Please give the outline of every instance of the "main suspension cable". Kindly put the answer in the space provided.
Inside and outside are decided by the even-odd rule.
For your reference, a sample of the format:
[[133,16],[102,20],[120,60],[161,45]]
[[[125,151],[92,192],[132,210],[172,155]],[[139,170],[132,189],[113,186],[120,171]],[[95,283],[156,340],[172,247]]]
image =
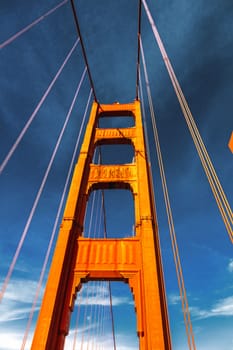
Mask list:
[[47,17],[58,9],[62,6],[68,2],[68,0],[64,0],[44,14],[22,29],[12,36],[0,44],[0,49],[2,49],[8,45],[15,40],[24,33],[31,29],[33,27]]
[[75,42],[58,71],[46,90],[36,107],[25,125],[8,153],[0,166],[0,176],[7,164],[13,155],[18,146],[37,114],[40,108],[44,102],[54,85],[64,68],[66,64],[70,58],[73,52],[78,44],[80,40],[79,37]]
[[97,98],[93,81],[88,62],[85,48],[82,37],[79,24],[76,10],[75,5],[73,0],[71,0],[71,3],[72,11],[75,23],[77,32],[80,39],[80,43],[82,48],[83,56],[85,63],[87,67],[88,74],[91,86],[93,90],[93,93],[95,101],[97,102]]
[[183,274],[179,254],[175,231],[173,217],[170,202],[167,185],[163,162],[158,133],[155,117],[148,76],[142,42],[141,40],[141,50],[143,66],[146,86],[148,97],[152,123],[157,155],[158,159],[163,191],[166,208],[167,215],[172,246],[175,265],[177,276],[178,283],[184,318],[189,349],[196,349],[192,327],[191,319],[188,304],[187,296],[185,287],[184,282]]
[[138,25],[137,42],[137,57],[136,74],[136,100],[138,100],[139,96],[139,84],[140,60],[140,46],[141,28],[141,10],[142,4],[141,0],[139,0],[138,11]]
[[[0,303],[3,297],[9,281],[20,253],[23,245],[30,226],[32,220],[39,201],[44,188],[53,163],[59,147],[64,133],[67,125],[70,118],[71,113],[73,109],[74,104],[74,100],[73,100],[60,133],[54,149],[52,154],[48,165],[41,183],[38,191],[28,218],[22,234],[18,245],[12,261],[9,268],[8,272],[3,284],[2,288],[0,292]],[[76,94],[78,94],[80,90],[83,81],[86,73],[86,66],[81,77]]]
[[144,98],[142,86],[141,76],[140,69],[139,71],[139,86],[140,96],[142,112],[143,120],[143,126],[145,131],[144,135],[145,137],[146,147],[146,151],[147,157],[150,163],[151,163],[150,147],[149,146],[148,130],[146,118],[145,106],[144,102]]
[[204,144],[187,103],[170,63],[170,61],[167,62],[168,72],[172,81],[174,89],[177,95],[182,110],[190,132],[192,137],[205,172],[217,204],[219,208],[221,215],[227,230],[230,238],[233,244],[233,233],[232,229],[233,221],[233,215],[228,201],[217,175]]
[[215,170],[200,134],[188,105],[173,69],[159,34],[155,24],[145,0],[142,0],[143,4],[154,34],[156,40],[166,67],[174,88],[186,121],[193,140],[211,188],[224,223],[230,239],[233,244],[233,214],[229,203],[219,180]]

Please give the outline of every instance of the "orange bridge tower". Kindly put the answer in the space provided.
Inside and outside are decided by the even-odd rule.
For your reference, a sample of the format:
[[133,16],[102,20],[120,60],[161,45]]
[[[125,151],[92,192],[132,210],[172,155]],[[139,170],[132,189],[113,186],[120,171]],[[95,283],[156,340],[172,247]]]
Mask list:
[[[140,102],[137,100],[129,104],[114,104],[110,105],[94,103],[91,112],[80,154],[74,173],[61,226],[44,295],[31,350],[61,350],[64,346],[65,337],[68,333],[71,314],[76,294],[81,287],[83,283],[93,280],[109,280],[124,281],[128,283],[134,297],[140,350],[171,350],[169,327],[160,249],[151,181],[150,168],[147,159],[140,107]],[[135,211],[135,237],[116,239],[109,238],[95,239],[83,237],[83,222],[89,195],[94,189],[108,189],[122,188],[130,190],[133,194]],[[92,162],[95,146],[104,144],[132,144],[135,152],[134,162],[129,164],[115,165],[97,165]],[[103,117],[126,116],[134,117],[135,127],[111,129],[97,127],[99,118]]]

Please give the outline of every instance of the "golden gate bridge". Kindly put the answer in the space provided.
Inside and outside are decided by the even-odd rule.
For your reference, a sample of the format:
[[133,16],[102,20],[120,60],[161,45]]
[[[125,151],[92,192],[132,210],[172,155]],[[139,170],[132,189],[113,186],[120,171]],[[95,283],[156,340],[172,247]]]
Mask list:
[[[41,182],[18,244],[2,284],[1,295],[2,303],[18,259],[25,243],[30,226],[34,217],[72,113],[76,100],[82,92],[84,81],[89,81],[89,88],[83,110],[83,117],[79,127],[79,131],[50,239],[39,277],[32,306],[28,316],[28,321],[22,339],[21,349],[25,348],[38,302],[58,228],[73,169],[80,150],[80,155],[87,153],[88,165],[77,167],[78,176],[82,175],[80,188],[84,187],[83,182],[90,181],[93,193],[90,197],[85,217],[85,206],[83,200],[77,198],[75,204],[81,214],[71,214],[83,217],[76,223],[81,228],[80,234],[75,227],[70,228],[71,235],[91,239],[95,242],[104,240],[113,244],[107,250],[119,250],[118,243],[126,246],[125,251],[132,251],[131,265],[134,261],[134,250],[144,254],[132,237],[141,237],[142,241],[146,231],[144,224],[145,216],[140,211],[144,205],[152,208],[151,221],[155,227],[156,216],[153,201],[153,182],[150,177],[153,160],[146,117],[146,113],[150,112],[152,131],[158,162],[158,170],[160,174],[174,260],[187,340],[188,349],[196,349],[193,330],[179,253],[173,217],[154,109],[150,83],[142,39],[141,17],[144,10],[160,52],[192,138],[227,232],[231,242],[233,241],[232,225],[233,221],[232,211],[186,100],[159,34],[151,12],[145,0],[138,1],[137,44],[137,50],[135,64],[136,85],[135,102],[129,101],[129,104],[114,103],[110,107],[99,102],[85,48],[85,38],[82,37],[75,2],[63,1],[0,44],[1,50],[5,50],[23,35],[57,11],[61,11],[64,6],[70,6],[77,32],[77,38],[36,106],[5,156],[0,166],[1,176],[5,173],[17,150],[52,90],[67,64],[77,50],[82,53],[84,62],[77,87],[47,167]],[[109,271],[102,275],[95,269],[84,272],[94,276],[90,280],[86,277],[80,278],[81,283],[90,289],[82,287],[77,295],[77,312],[76,329],[73,333],[72,348],[117,348],[114,331],[115,327],[113,311],[111,285],[108,280],[121,280],[119,276],[112,275]],[[106,219],[107,206],[104,193],[114,187],[124,189],[131,189],[135,202],[137,198],[147,191],[147,186],[143,184],[147,176],[149,180],[149,205],[145,196],[135,207],[135,216],[130,241],[136,248],[127,246],[125,238],[119,237],[115,240],[107,230]],[[142,308],[141,315],[136,288],[130,276],[122,278],[129,284],[134,295],[137,312],[137,329],[140,349],[172,348],[169,328],[164,281],[160,271],[158,298],[162,306],[159,312],[162,321],[154,321],[150,313]],[[59,349],[64,347],[64,339],[60,342],[53,342],[55,338],[61,337],[61,325],[50,325],[45,322],[45,316],[41,316],[42,321],[38,325],[32,349]],[[131,145],[132,165],[127,161],[109,168],[103,161],[104,145],[109,144],[121,146]],[[120,123],[130,120],[130,125],[117,127],[101,126],[102,120],[120,116]],[[138,101],[142,115],[147,152],[143,150],[141,137],[137,136],[140,124],[136,105]],[[94,119],[88,133],[96,135],[87,142],[83,132],[88,125],[87,117],[91,107],[93,101]],[[104,337],[106,319],[112,333],[112,345],[96,340]],[[57,294],[55,298],[60,306],[60,314],[48,317],[63,320],[63,299]],[[80,249],[95,249],[97,255],[105,255],[103,248],[80,247],[87,241],[81,239],[78,244]],[[42,325],[49,330],[51,340],[46,340],[44,344],[39,344],[44,330]],[[143,166],[138,159],[143,152],[148,175],[139,175]],[[109,311],[104,310],[106,301],[101,301],[100,305],[94,305],[93,297],[109,301]],[[156,230],[155,249],[156,254],[161,255],[158,232]],[[153,298],[148,290],[141,298],[150,305]],[[59,267],[69,266],[66,275],[71,273],[69,262],[66,258]],[[163,324],[156,337],[153,332],[157,322]],[[142,327],[144,317],[152,328],[147,331]],[[63,254],[77,256],[69,250],[56,253],[59,257]],[[88,318],[97,326],[95,330],[87,326]],[[156,257],[159,270],[163,270],[161,257]],[[48,313],[48,307],[54,297],[50,295],[49,300],[44,308]],[[140,268],[146,281],[147,272],[142,264]],[[62,225],[66,224],[70,214],[65,214]],[[140,190],[134,189],[133,181],[137,181]],[[137,174],[132,180],[135,163],[137,167]],[[95,265],[102,264],[102,260],[97,260],[95,253]],[[85,145],[88,151],[81,149],[81,141]],[[54,282],[55,275],[60,273],[55,269],[52,279]],[[64,284],[64,276],[60,278],[59,283]],[[96,180],[104,184],[98,188]],[[127,273],[122,267],[121,276]],[[114,274],[121,268],[115,266]],[[84,329],[83,334],[78,333],[80,328]],[[52,289],[48,284],[47,293]],[[107,265],[111,265],[106,256]],[[81,288],[78,282],[75,288]],[[62,336],[67,335],[67,328]],[[72,193],[70,202],[74,201]],[[120,265],[124,264],[119,257]],[[158,273],[154,272],[155,280]],[[148,97],[146,103],[145,91]],[[59,264],[54,263],[57,269]]]

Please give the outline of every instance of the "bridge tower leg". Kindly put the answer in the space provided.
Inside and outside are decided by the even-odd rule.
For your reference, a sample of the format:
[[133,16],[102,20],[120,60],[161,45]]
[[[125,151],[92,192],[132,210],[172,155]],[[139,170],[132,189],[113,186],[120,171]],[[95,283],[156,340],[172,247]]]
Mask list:
[[[114,104],[110,105],[93,103],[91,112],[80,154],[74,173],[62,222],[36,328],[31,349],[36,350],[61,350],[64,346],[65,337],[68,333],[71,314],[76,294],[84,282],[101,279],[128,282],[134,297],[140,350],[171,350],[169,326],[160,249],[151,182],[150,168],[147,159],[140,108],[140,102],[137,100],[129,104]],[[121,239],[106,238],[100,239],[83,238],[83,223],[88,197],[94,189],[107,189],[122,188],[129,189],[133,195],[135,207],[135,236]],[[95,146],[103,144],[125,144],[133,144],[135,153],[134,162],[129,164],[115,165],[96,165],[92,163]],[[99,118],[104,117],[126,116],[132,116],[135,121],[135,127],[114,129],[101,128],[97,127]]]

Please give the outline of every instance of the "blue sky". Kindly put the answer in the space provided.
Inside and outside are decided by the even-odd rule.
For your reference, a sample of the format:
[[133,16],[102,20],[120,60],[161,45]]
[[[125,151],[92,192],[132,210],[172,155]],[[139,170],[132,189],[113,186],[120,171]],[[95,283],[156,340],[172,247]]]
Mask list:
[[[143,9],[142,14],[142,35],[157,122],[183,270],[197,348],[204,350],[232,350],[233,344],[232,326],[233,322],[233,260],[232,247],[193,144],[148,22]],[[233,182],[233,156],[227,146],[233,126],[232,109],[233,40],[232,1],[228,0],[205,2],[201,0],[147,1],[177,76],[230,203],[232,204]],[[23,231],[44,174],[65,119],[84,68],[80,46],[77,47],[8,164],[0,176],[1,239],[0,250],[0,281],[4,279]],[[66,4],[0,51],[0,162],[2,162],[43,95],[76,40],[76,34],[70,4]],[[86,76],[72,113],[36,211],[3,301],[0,307],[0,349],[8,350],[20,348],[41,268],[72,156],[90,89]],[[137,31],[137,1],[117,0],[78,0],[76,5],[86,51],[98,99],[101,103],[130,102],[135,98]],[[173,345],[174,350],[187,349],[187,345],[169,236],[153,140],[149,131],[156,202],[167,292]],[[59,1],[0,0],[0,44],[55,6]],[[137,348],[134,332],[135,324],[129,322],[133,318],[131,294],[118,285],[113,285],[113,298],[118,350],[133,350]],[[115,235],[125,230],[131,234],[132,216],[129,221],[128,207],[132,214],[132,198],[127,194],[119,201],[119,192],[114,199],[113,211],[109,213],[108,230]],[[106,162],[115,157],[114,152],[106,152]],[[103,304],[102,296],[97,296],[96,304]],[[147,109],[148,129],[151,130],[148,106]],[[110,339],[106,330],[106,343]]]

